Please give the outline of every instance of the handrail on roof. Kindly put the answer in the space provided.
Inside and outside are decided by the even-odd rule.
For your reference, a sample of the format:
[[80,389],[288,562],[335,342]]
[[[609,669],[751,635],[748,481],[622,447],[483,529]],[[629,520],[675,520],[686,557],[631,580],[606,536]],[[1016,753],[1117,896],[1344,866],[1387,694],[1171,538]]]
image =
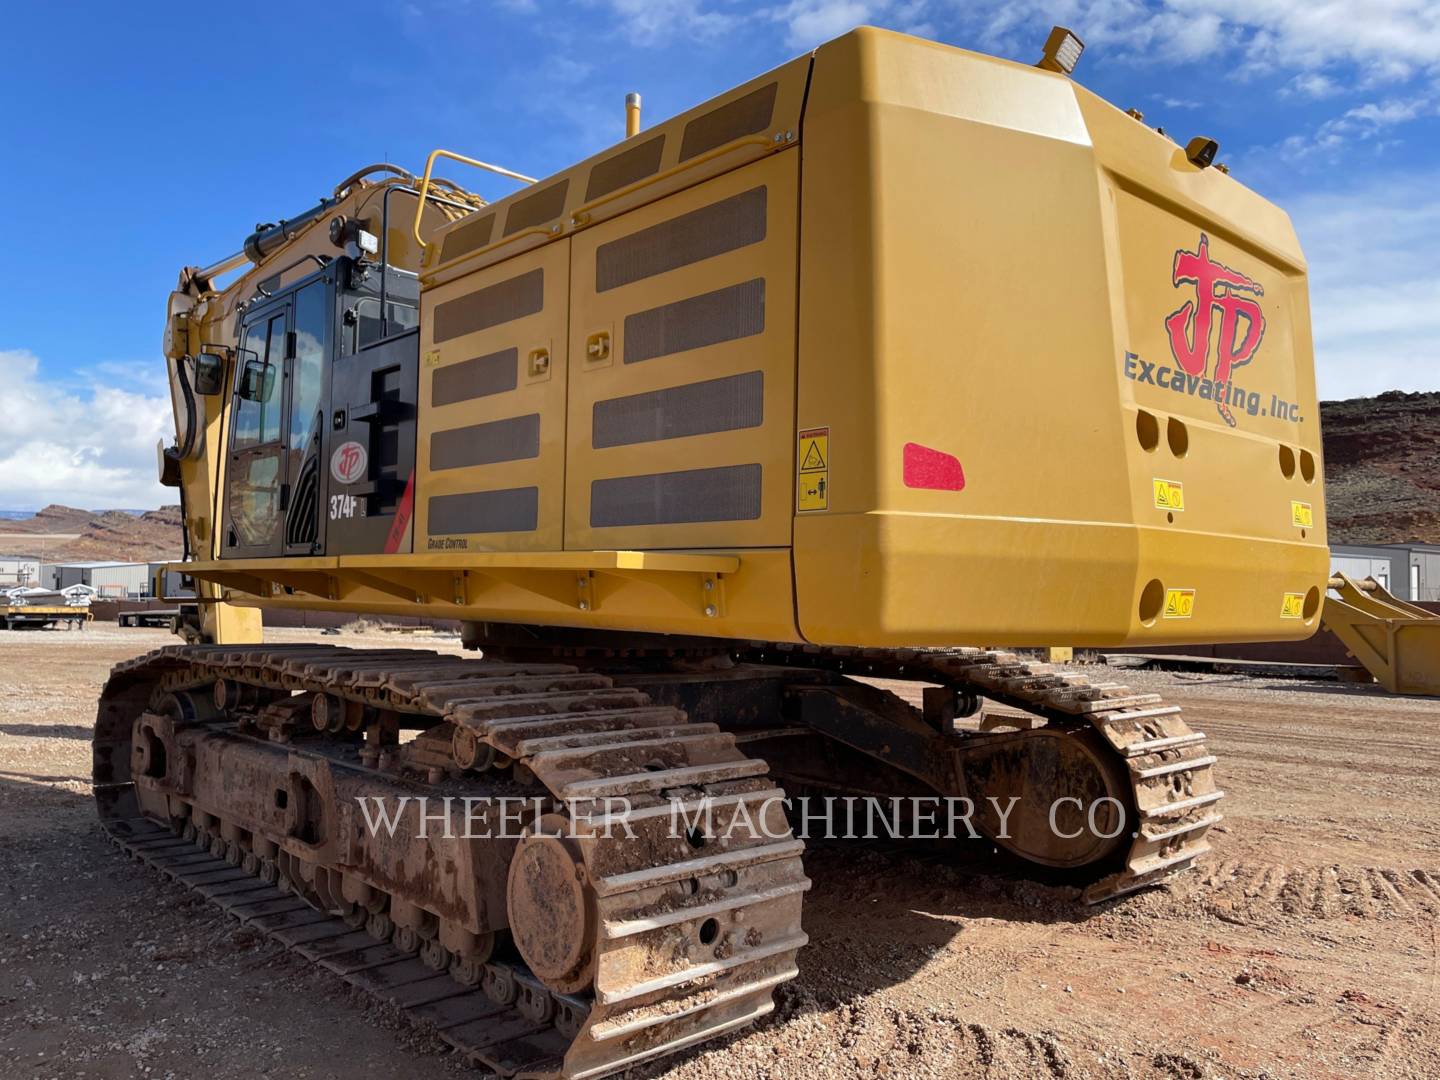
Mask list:
[[427,159],[419,190],[419,195],[413,229],[416,240],[423,247],[427,246],[427,242],[421,234],[421,226],[423,211],[432,181],[432,171],[437,160],[444,158],[494,173],[530,184],[537,183],[536,179],[498,166],[471,158],[443,149],[437,149],[431,152]]

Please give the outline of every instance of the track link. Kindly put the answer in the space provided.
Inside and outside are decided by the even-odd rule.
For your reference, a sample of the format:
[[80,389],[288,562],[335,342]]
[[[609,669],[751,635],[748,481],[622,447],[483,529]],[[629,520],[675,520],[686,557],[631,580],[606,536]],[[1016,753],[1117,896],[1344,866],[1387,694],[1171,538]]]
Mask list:
[[[95,786],[102,819],[117,843],[293,949],[429,1024],[472,1061],[502,1075],[579,1078],[605,1075],[751,1023],[773,1009],[773,989],[796,974],[795,953],[807,940],[800,928],[800,903],[810,884],[801,867],[802,844],[791,837],[764,763],[738,752],[733,737],[600,676],[564,664],[508,664],[406,650],[370,651],[304,646],[169,646],[116,667],[101,699],[95,747]],[[293,743],[291,756],[305,754],[309,696],[325,699],[336,730],[357,729],[379,710],[407,714],[428,730],[405,747],[359,748],[360,760],[329,765],[361,774],[419,765],[431,784],[467,778],[436,752],[435,732],[458,733],[489,749],[519,785],[539,786],[573,820],[588,939],[578,949],[587,962],[582,985],[557,992],[522,963],[486,962],[478,990],[456,984],[394,945],[367,939],[354,923],[317,909],[314,890],[283,891],[261,879],[261,860],[208,830],[197,835],[212,854],[197,853],[184,836],[182,819],[160,823],[137,812],[132,768],[146,753],[132,738],[145,711],[176,695],[213,690],[217,682],[239,702],[266,690],[272,700],[241,729],[231,716],[194,722],[235,739]],[[713,812],[707,823],[677,835],[672,825],[675,806]],[[291,836],[269,836],[285,857],[303,849]],[[616,828],[611,800],[626,799],[625,828]],[[256,821],[228,823],[243,836],[255,836]]]
[[[110,819],[105,824],[115,846],[170,879],[205,897],[212,904],[301,957],[331,971],[352,986],[403,1011],[410,1021],[433,1028],[440,1038],[475,1063],[505,1076],[561,1061],[569,1040],[553,1023],[539,1023],[519,1005],[523,991],[529,1000],[550,993],[520,965],[489,964],[486,990],[468,988],[442,972],[338,918],[319,911],[292,891],[282,890],[208,852],[211,837],[185,839],[148,818]],[[583,1018],[589,1003],[574,998],[562,1005]],[[509,996],[511,1005],[496,999]]]
[[1166,705],[1159,694],[1137,692],[1119,683],[1093,683],[1083,674],[1059,671],[1052,665],[1029,662],[1010,652],[973,648],[948,650],[829,648],[780,644],[743,650],[738,657],[752,662],[826,668],[848,674],[939,683],[1039,717],[1057,728],[1094,727],[1123,766],[1130,782],[1130,795],[1138,821],[1122,868],[1087,885],[1083,900],[1092,905],[1158,883],[1185,870],[1210,849],[1205,833],[1223,819],[1216,806],[1225,794],[1215,784],[1215,757],[1207,750],[1204,733],[1189,729],[1178,705]]

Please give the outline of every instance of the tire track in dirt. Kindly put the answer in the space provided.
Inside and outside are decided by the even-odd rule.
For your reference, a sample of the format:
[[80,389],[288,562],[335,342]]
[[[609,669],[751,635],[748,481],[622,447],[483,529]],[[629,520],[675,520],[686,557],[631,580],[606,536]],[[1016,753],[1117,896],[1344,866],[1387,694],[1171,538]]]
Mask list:
[[1343,735],[1332,733],[1286,733],[1258,730],[1252,726],[1214,722],[1210,717],[1194,717],[1198,724],[1202,725],[1208,738],[1258,748],[1263,752],[1269,747],[1296,747],[1315,757],[1343,754],[1348,757],[1365,756],[1393,765],[1400,755],[1412,755],[1423,760],[1440,761],[1440,754],[1432,743],[1404,740],[1382,740],[1352,732]]
[[1334,864],[1319,866],[1293,866],[1269,863],[1245,863],[1231,860],[1220,863],[1202,877],[1208,901],[1224,900],[1235,906],[1269,906],[1289,915],[1328,919],[1351,917],[1388,919],[1440,915],[1440,870],[1345,866]]

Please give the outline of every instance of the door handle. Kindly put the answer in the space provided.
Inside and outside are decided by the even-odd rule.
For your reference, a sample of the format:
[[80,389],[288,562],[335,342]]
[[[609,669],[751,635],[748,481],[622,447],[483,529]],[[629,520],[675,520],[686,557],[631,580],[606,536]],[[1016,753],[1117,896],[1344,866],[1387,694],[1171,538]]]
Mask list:
[[409,418],[411,414],[411,407],[400,399],[386,398],[378,401],[374,401],[351,407],[349,411],[349,420],[370,423],[390,423]]

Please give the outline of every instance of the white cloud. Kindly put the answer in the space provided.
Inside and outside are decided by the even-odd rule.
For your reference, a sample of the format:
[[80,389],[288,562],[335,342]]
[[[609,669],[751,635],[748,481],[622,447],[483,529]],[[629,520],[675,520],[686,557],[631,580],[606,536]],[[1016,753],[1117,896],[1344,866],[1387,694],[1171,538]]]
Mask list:
[[961,22],[977,26],[991,44],[1024,45],[1039,28],[1054,22],[1069,26],[1091,45],[1101,44],[1159,59],[1199,59],[1232,49],[1253,69],[1314,72],[1335,64],[1354,65],[1368,81],[1390,81],[1406,78],[1420,70],[1440,70],[1440,7],[1431,0],[1091,0],[1011,0],[1002,4],[947,0]]
[[[1390,130],[1420,118],[1440,115],[1440,100],[1429,94],[1404,99],[1394,98],[1353,107],[1321,124],[1309,133],[1288,136],[1275,147],[1283,159],[1313,170],[1331,168],[1347,153],[1362,143],[1377,155],[1383,155],[1401,143]],[[1263,159],[1268,152],[1262,150],[1252,156]]]
[[[886,5],[865,0],[793,0],[789,4],[771,11],[772,18],[787,25],[787,45],[798,50],[807,50],[836,37],[859,25],[869,23]],[[911,4],[908,8],[917,15],[920,5]]]
[[[32,509],[54,502],[89,508],[150,508],[174,501],[174,495],[156,482],[155,446],[158,440],[174,438],[169,396],[134,391],[114,383],[132,385],[137,381],[105,364],[106,374],[83,388],[42,377],[40,360],[27,350],[0,351],[0,499],[0,508]],[[140,386],[154,386],[152,378],[138,379]]]
[[1307,256],[1311,278],[1311,303],[1321,395],[1328,398],[1374,394],[1389,389],[1440,390],[1440,268],[1435,261],[1435,238],[1440,235],[1440,173],[1375,179],[1337,192],[1299,196],[1286,201]]
[[1393,99],[1377,103],[1370,103],[1348,110],[1343,117],[1343,122],[1349,122],[1366,131],[1372,131],[1395,124],[1407,122],[1433,110],[1431,100],[1422,97],[1405,100]]
[[[584,0],[610,6],[622,32],[638,44],[660,44],[678,36],[711,39],[760,21],[785,24],[789,48],[808,49],[861,23],[874,22],[1020,58],[1036,52],[1050,24],[1067,25],[1089,43],[1147,62],[1204,61],[1213,65],[1218,79],[1259,72],[1295,73],[1292,92],[1320,99],[1344,87],[1363,88],[1400,83],[1425,73],[1440,73],[1440,5],[1431,0],[793,0],[774,6],[747,7],[732,0]],[[507,0],[514,5],[534,0]]]
[[635,44],[644,45],[661,44],[677,36],[711,40],[725,33],[741,21],[741,17],[706,5],[702,0],[608,0],[617,21],[616,29]]
[[1283,96],[1298,96],[1315,99],[1327,98],[1341,92],[1342,88],[1336,80],[1329,76],[1319,72],[1307,72],[1293,78],[1282,92]]

